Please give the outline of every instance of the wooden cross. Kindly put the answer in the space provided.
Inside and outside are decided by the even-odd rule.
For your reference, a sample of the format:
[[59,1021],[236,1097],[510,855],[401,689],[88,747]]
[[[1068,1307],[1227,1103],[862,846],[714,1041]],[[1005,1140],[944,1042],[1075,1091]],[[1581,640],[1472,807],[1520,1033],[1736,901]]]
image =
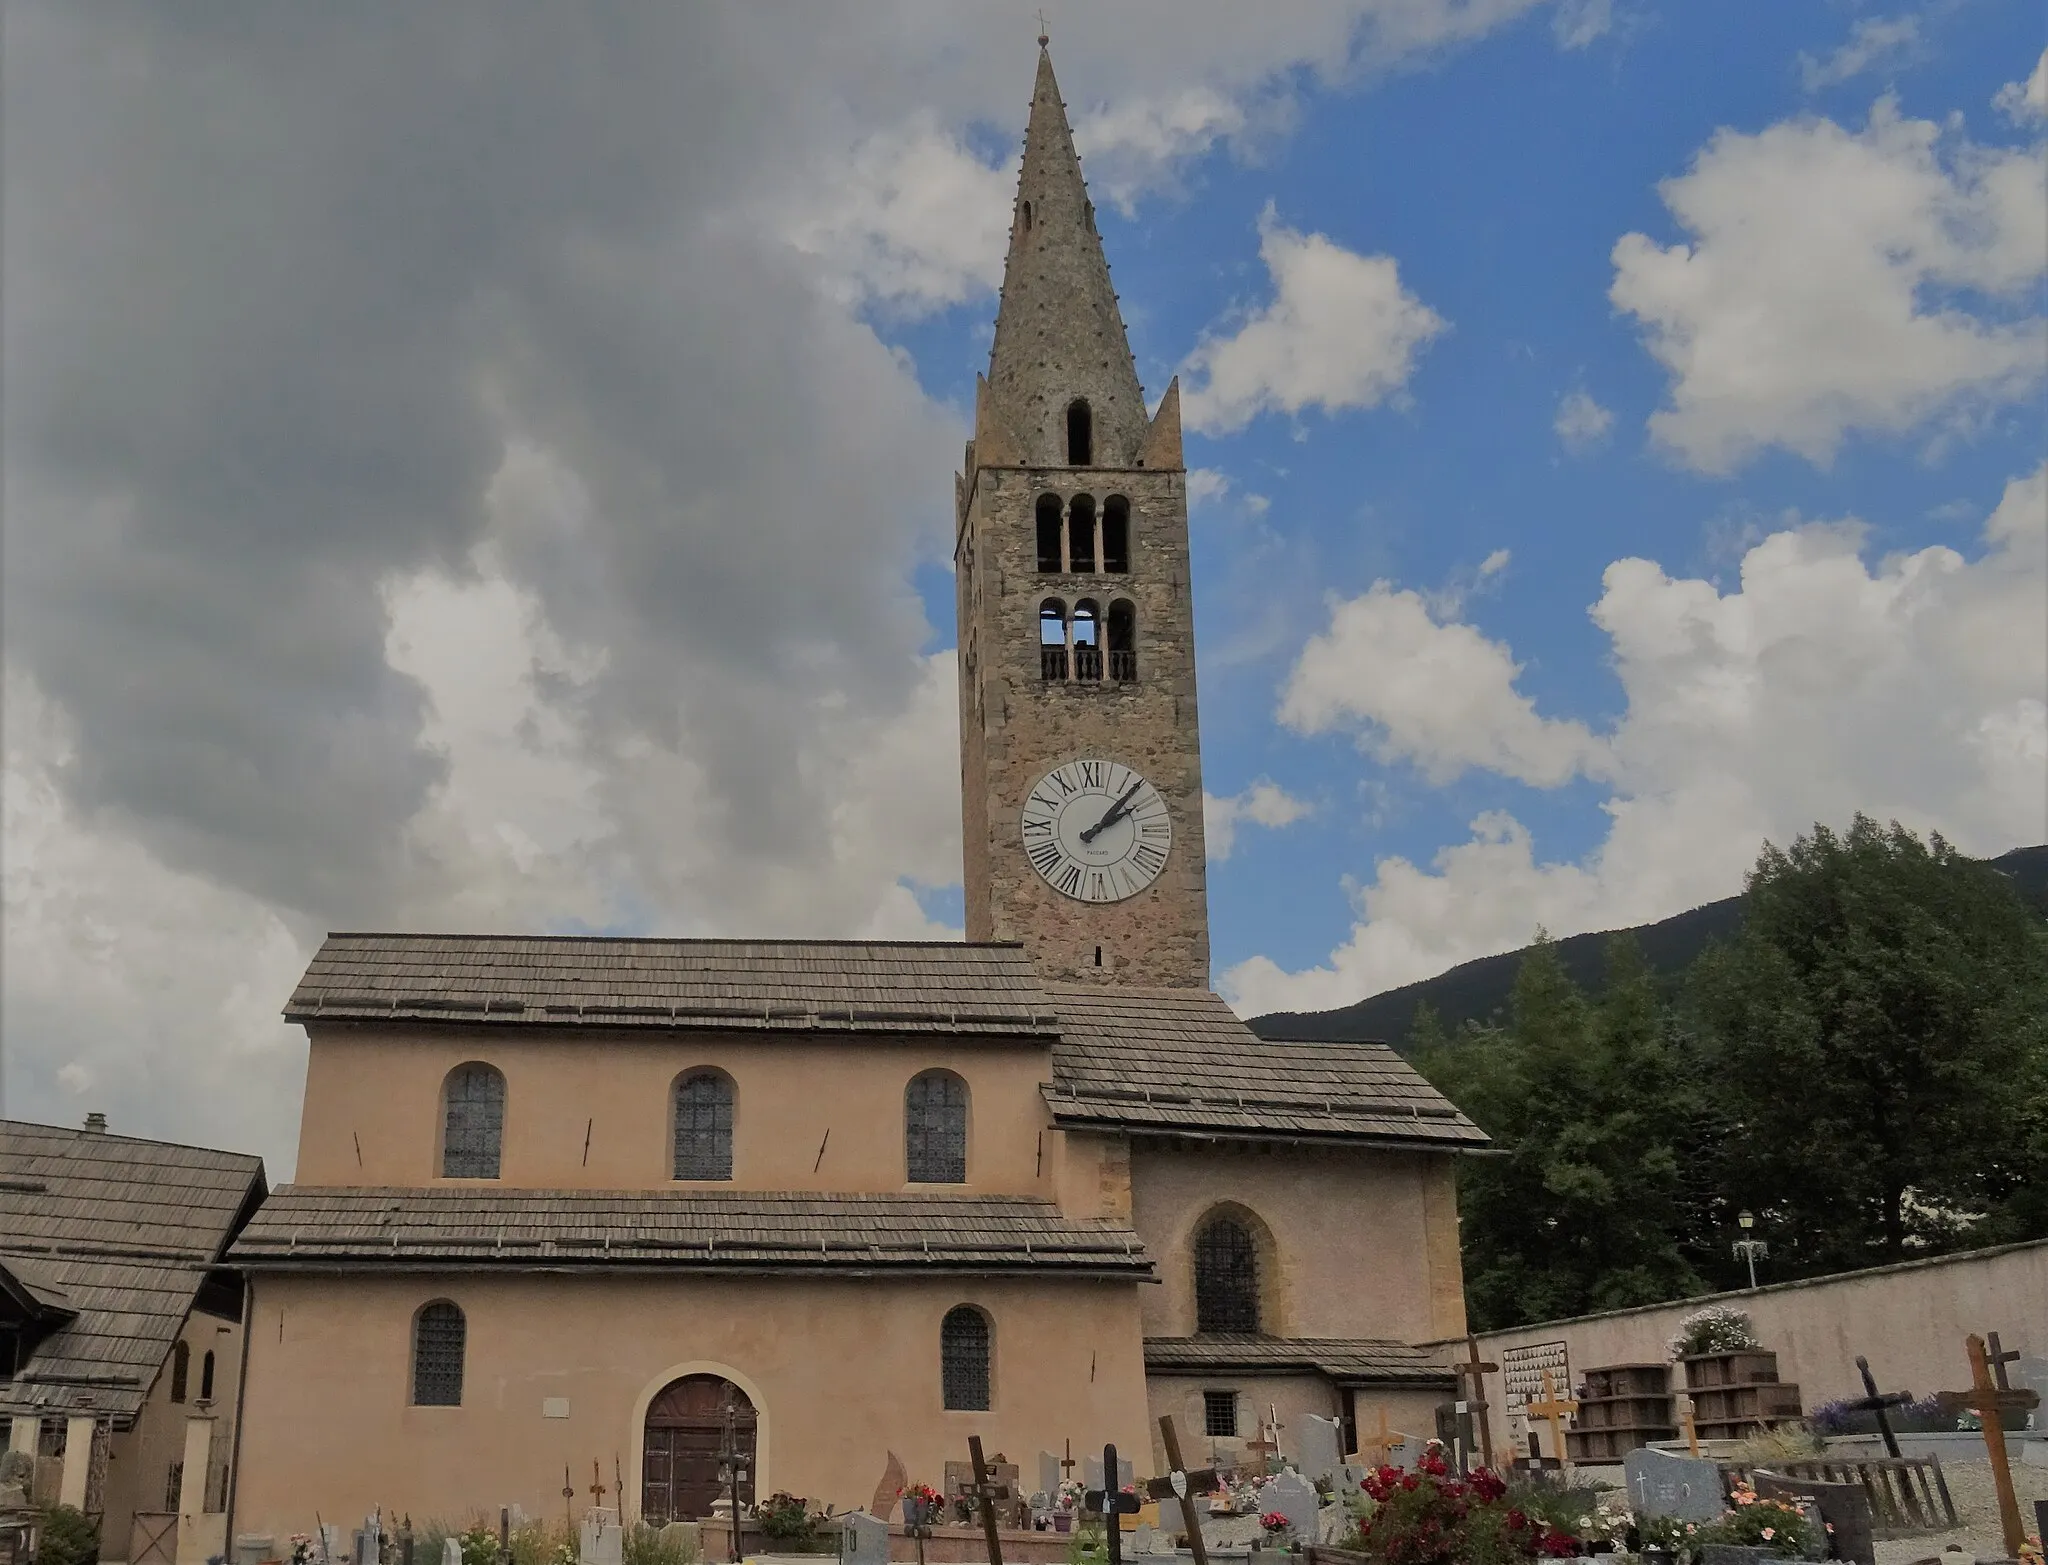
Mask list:
[[2003,1378],[2004,1354],[1995,1368],[1984,1338],[1972,1334],[1965,1342],[1974,1381],[1969,1392],[1939,1393],[1938,1404],[1948,1411],[1972,1411],[1979,1416],[1997,1498],[2006,1555],[2018,1558],[2025,1538],[2010,1471],[2002,1417],[2007,1410],[2035,1408],[2040,1403],[2038,1392],[1999,1386],[1998,1380]]
[[1257,1453],[1256,1457],[1263,1474],[1270,1473],[1280,1454],[1278,1436],[1282,1426],[1277,1419],[1277,1407],[1269,1403],[1269,1418],[1260,1425],[1259,1438],[1246,1442],[1247,1453]]
[[1684,1411],[1681,1416],[1681,1426],[1687,1438],[1690,1455],[1694,1457],[1701,1456],[1700,1445],[1691,1396],[1684,1397]]
[[1213,1468],[1189,1470],[1183,1459],[1175,1425],[1171,1415],[1163,1415],[1159,1422],[1169,1469],[1165,1476],[1147,1481],[1146,1492],[1153,1499],[1175,1499],[1179,1504],[1195,1565],[1209,1565],[1199,1519],[1192,1506],[1192,1496],[1213,1494],[1223,1486],[1220,1476]]
[[1392,1430],[1388,1423],[1384,1405],[1377,1409],[1378,1428],[1371,1438],[1360,1440],[1358,1450],[1352,1454],[1364,1457],[1370,1451],[1373,1460],[1366,1464],[1375,1468],[1386,1465],[1394,1447],[1413,1437],[1401,1432]]
[[1575,1399],[1559,1397],[1551,1373],[1546,1369],[1540,1374],[1545,1398],[1543,1402],[1530,1402],[1526,1404],[1526,1412],[1545,1419],[1549,1423],[1557,1456],[1563,1465],[1569,1466],[1563,1434],[1563,1420],[1565,1416],[1576,1412],[1579,1404]]
[[1064,1448],[1065,1454],[1063,1458],[1058,1464],[1066,1478],[1071,1479],[1072,1471],[1078,1464],[1071,1454],[1071,1439],[1069,1438],[1065,1441]]
[[998,1500],[1009,1498],[1009,1485],[991,1481],[979,1435],[970,1435],[968,1444],[974,1478],[971,1492],[977,1500],[991,1565],[1003,1565],[996,1507]]
[[1493,1363],[1482,1362],[1476,1336],[1467,1335],[1468,1361],[1453,1363],[1454,1373],[1462,1380],[1470,1380],[1467,1408],[1476,1418],[1481,1449],[1482,1465],[1490,1469],[1494,1466],[1494,1459],[1484,1382],[1485,1374],[1498,1372],[1499,1366]]
[[1909,1404],[1913,1400],[1908,1392],[1880,1393],[1865,1356],[1858,1355],[1855,1360],[1866,1393],[1865,1397],[1845,1404],[1848,1411],[1872,1411],[1889,1457],[1895,1460],[1901,1458],[1901,1450],[1887,1415],[1888,1408]]
[[1994,1331],[1986,1334],[1986,1358],[1999,1391],[2011,1390],[2005,1368],[2006,1363],[2016,1362],[2023,1355],[2017,1350],[2003,1350],[1999,1333]]
[[1121,1516],[1134,1515],[1142,1508],[1137,1495],[1124,1493],[1119,1482],[1121,1469],[1115,1446],[1106,1443],[1103,1453],[1103,1489],[1085,1493],[1084,1503],[1090,1511],[1104,1518],[1109,1565],[1121,1565]]
[[602,1484],[599,1462],[593,1458],[593,1483],[590,1490],[594,1497],[594,1505],[601,1508],[604,1495],[610,1491]]

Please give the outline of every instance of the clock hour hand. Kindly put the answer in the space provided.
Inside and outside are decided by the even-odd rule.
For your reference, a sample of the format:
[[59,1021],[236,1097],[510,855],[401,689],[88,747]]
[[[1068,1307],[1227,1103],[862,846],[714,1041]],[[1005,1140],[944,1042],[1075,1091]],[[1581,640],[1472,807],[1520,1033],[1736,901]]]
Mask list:
[[1093,827],[1085,830],[1080,835],[1080,841],[1085,844],[1090,843],[1102,832],[1129,812],[1130,802],[1142,785],[1142,779],[1133,783],[1125,793]]

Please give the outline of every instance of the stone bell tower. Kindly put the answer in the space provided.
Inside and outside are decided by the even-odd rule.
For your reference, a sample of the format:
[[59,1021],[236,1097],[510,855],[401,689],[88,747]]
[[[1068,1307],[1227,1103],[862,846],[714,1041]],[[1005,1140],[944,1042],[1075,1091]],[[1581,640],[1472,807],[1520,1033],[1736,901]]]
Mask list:
[[1042,39],[989,372],[977,384],[975,427],[956,486],[956,554],[967,934],[970,940],[1020,940],[1049,980],[1206,989],[1210,967],[1186,496],[1177,382],[1148,415],[1062,101]]

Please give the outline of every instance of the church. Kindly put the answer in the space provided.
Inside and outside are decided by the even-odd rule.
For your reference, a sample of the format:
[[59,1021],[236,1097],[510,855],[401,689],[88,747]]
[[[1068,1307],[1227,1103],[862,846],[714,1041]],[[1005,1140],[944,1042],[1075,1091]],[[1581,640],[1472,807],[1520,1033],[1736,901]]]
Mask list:
[[967,941],[956,943],[331,934],[287,1004],[310,1041],[296,1183],[275,1191],[229,1252],[248,1282],[233,1532],[281,1537],[372,1510],[454,1520],[509,1504],[557,1516],[564,1486],[614,1489],[629,1520],[707,1515],[724,1439],[751,1449],[747,1491],[865,1507],[891,1453],[933,1485],[974,1436],[1030,1469],[1036,1452],[1118,1447],[1158,1472],[1157,1417],[1171,1412],[1190,1451],[1226,1459],[1306,1413],[1415,1430],[1452,1383],[1427,1344],[1464,1333],[1454,1159],[1485,1146],[1484,1134],[1383,1045],[1261,1041],[1211,992],[1186,481],[1175,386],[1147,410],[1050,59],[1040,52],[990,363],[954,486]]

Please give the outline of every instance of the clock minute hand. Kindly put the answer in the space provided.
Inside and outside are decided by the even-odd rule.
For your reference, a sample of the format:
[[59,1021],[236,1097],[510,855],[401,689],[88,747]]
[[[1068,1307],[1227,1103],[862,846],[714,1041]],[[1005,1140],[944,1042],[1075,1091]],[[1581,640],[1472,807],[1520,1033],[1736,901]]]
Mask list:
[[1093,827],[1083,831],[1079,838],[1084,844],[1092,842],[1100,833],[1128,813],[1130,802],[1142,785],[1142,779],[1133,783],[1126,792]]

